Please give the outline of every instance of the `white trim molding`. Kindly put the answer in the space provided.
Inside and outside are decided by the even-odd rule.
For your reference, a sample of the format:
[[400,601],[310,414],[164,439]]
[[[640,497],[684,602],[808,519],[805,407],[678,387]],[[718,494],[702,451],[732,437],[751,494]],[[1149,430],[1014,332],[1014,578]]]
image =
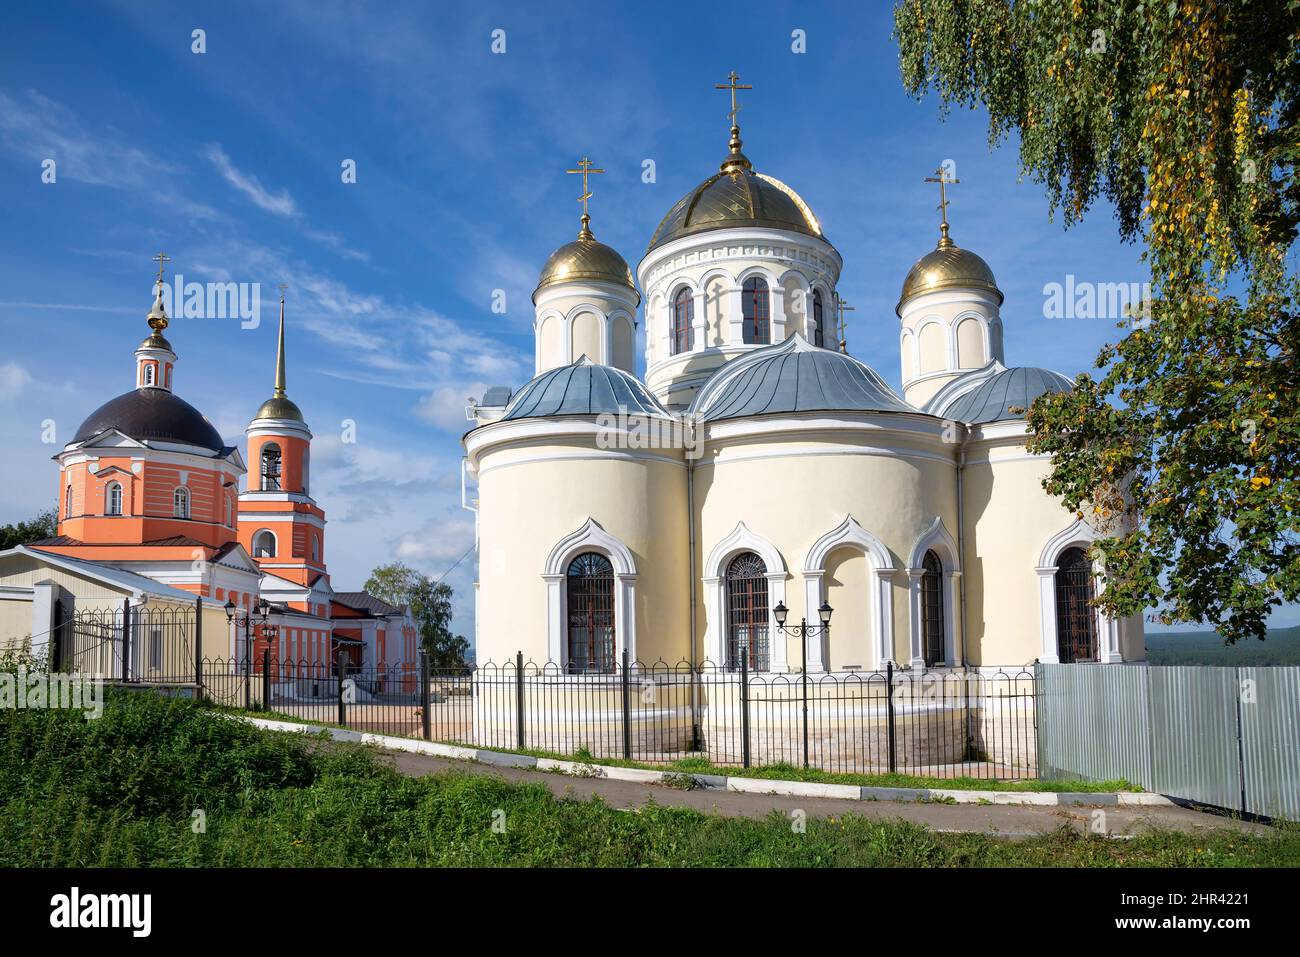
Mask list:
[[753,532],[741,521],[730,533],[713,547],[705,564],[703,581],[705,594],[706,628],[704,647],[706,659],[721,667],[726,666],[726,605],[724,581],[727,565],[737,554],[748,551],[756,553],[764,563],[768,585],[768,630],[770,653],[769,669],[774,672],[788,671],[787,649],[783,634],[778,630],[772,610],[777,604],[785,602],[787,571],[782,555],[771,542]]
[[548,659],[562,669],[567,668],[567,643],[566,639],[567,596],[564,584],[569,563],[580,553],[591,551],[602,554],[610,560],[615,574],[615,655],[619,660],[625,647],[630,660],[636,660],[635,625],[635,589],[637,574],[633,555],[625,544],[605,530],[589,516],[582,526],[557,542],[548,555],[542,574],[547,593]]
[[[1068,527],[1050,538],[1043,548],[1035,571],[1039,584],[1041,650],[1039,660],[1045,663],[1059,663],[1055,577],[1060,555],[1070,547],[1081,547],[1086,551],[1102,535],[1084,519],[1079,518]],[[1097,608],[1094,620],[1098,644],[1098,662],[1103,663],[1123,663],[1119,640],[1119,623]],[[1102,569],[1101,562],[1094,559],[1094,576],[1098,576]]]
[[[891,554],[882,541],[865,529],[849,514],[840,524],[817,540],[810,549],[804,563],[805,615],[812,616],[825,598],[824,576],[826,560],[832,551],[843,546],[858,547],[866,555],[874,582],[870,624],[871,630],[872,670],[883,668],[894,659],[893,640],[893,577],[896,571]],[[827,657],[824,638],[810,647],[809,671],[826,671]]]
[[957,641],[958,627],[954,597],[962,574],[959,552],[955,540],[944,524],[941,516],[936,515],[927,528],[919,535],[910,552],[907,570],[909,588],[911,668],[922,669],[926,667],[923,643],[923,629],[922,586],[924,571],[924,558],[927,551],[934,550],[943,562],[944,659],[943,664],[951,667],[960,665]]

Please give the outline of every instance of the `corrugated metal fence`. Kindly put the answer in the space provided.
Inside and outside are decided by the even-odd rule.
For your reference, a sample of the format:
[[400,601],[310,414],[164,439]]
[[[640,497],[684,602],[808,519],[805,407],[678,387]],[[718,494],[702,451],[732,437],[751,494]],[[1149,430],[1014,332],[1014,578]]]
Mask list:
[[1038,771],[1043,778],[1126,779],[1153,792],[1254,814],[1300,820],[1300,668],[1153,667],[1146,665],[1104,666],[1038,664]]

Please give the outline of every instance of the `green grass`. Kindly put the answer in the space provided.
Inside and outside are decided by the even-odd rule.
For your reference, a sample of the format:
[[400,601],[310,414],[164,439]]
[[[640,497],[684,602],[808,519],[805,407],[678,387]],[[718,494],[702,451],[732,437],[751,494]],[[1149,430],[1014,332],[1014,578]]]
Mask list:
[[[828,866],[1300,866],[1300,831],[1287,829],[1262,837],[1226,831],[1191,835],[1162,832],[1123,842],[1063,832],[1025,841],[936,833],[915,825],[853,816],[808,820],[806,833],[796,833],[779,813],[762,820],[736,819],[653,805],[630,814],[595,801],[558,800],[540,785],[514,785],[494,775],[459,772],[420,778],[402,777],[369,749],[345,744],[324,748],[300,735],[269,732],[222,718],[187,701],[140,694],[110,695],[102,719],[87,722],[78,712],[0,711],[0,866]],[[206,833],[192,833],[192,811],[206,812]],[[505,822],[504,833],[493,831],[493,819]]]

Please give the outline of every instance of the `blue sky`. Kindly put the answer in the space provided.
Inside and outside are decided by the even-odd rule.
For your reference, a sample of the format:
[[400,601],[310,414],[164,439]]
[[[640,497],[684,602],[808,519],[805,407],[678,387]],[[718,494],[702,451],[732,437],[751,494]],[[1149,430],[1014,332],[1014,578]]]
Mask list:
[[[0,434],[8,451],[0,523],[25,518],[54,502],[57,481],[41,422],[53,418],[61,445],[94,407],[132,386],[132,348],[144,334],[156,250],[165,249],[186,280],[261,282],[266,322],[252,330],[231,319],[177,319],[167,334],[180,355],[175,388],[234,442],[272,386],[275,284],[288,283],[289,392],[315,431],[313,493],[328,512],[327,555],[336,588],[359,587],[372,567],[396,557],[438,576],[472,544],[472,516],[459,507],[459,445],[465,399],[491,384],[522,385],[532,369],[531,292],[546,255],[576,234],[578,183],[562,172],[585,153],[608,172],[594,179],[593,229],[635,266],[660,218],[675,200],[713,172],[725,152],[727,98],[712,88],[733,68],[756,89],[742,98],[744,148],[759,170],[783,179],[805,196],[845,261],[840,291],[853,305],[848,348],[898,387],[896,297],[907,268],[935,244],[937,196],[921,180],[949,159],[962,183],[951,190],[952,237],[989,261],[1003,290],[1007,363],[1079,372],[1115,332],[1111,319],[1044,319],[1043,286],[1050,281],[1135,282],[1144,279],[1139,248],[1120,244],[1105,206],[1069,232],[1050,220],[1041,186],[1020,179],[1014,143],[989,152],[984,115],[962,111],[941,121],[937,101],[913,102],[901,90],[887,4],[744,3],[624,5],[313,3],[106,4],[61,10],[48,3],[8,3],[0,50],[0,383]],[[447,578],[458,591],[456,628],[472,634],[469,561]],[[41,162],[57,160],[57,183],[41,183]],[[494,29],[505,29],[506,53],[490,51]],[[356,421],[356,443],[341,442],[342,421]],[[206,31],[206,53],[191,52],[194,29]],[[355,160],[356,183],[342,183],[340,165]],[[642,183],[643,160],[655,160],[656,183]],[[806,53],[791,51],[795,29],[806,31]],[[506,314],[490,310],[496,289],[506,292]]]

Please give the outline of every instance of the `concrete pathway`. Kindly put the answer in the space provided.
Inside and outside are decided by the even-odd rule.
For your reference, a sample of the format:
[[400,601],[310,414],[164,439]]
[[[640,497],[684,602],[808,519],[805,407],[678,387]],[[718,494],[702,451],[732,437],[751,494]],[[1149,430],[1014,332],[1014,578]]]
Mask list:
[[689,790],[601,778],[587,778],[527,769],[505,768],[420,754],[383,752],[401,774],[415,777],[451,770],[493,775],[510,781],[542,784],[560,798],[586,799],[597,795],[612,807],[633,810],[652,802],[662,806],[689,807],[702,811],[740,817],[763,817],[775,810],[788,814],[798,808],[810,816],[828,817],[849,814],[868,818],[912,821],[937,831],[981,833],[1006,837],[1029,837],[1050,833],[1065,824],[1081,832],[1089,831],[1094,812],[1101,811],[1106,832],[1115,837],[1133,836],[1156,827],[1187,831],[1221,828],[1264,832],[1266,827],[1182,807],[1040,807],[1020,805],[951,805],[935,803],[857,801],[828,798],[790,797],[703,789]]

